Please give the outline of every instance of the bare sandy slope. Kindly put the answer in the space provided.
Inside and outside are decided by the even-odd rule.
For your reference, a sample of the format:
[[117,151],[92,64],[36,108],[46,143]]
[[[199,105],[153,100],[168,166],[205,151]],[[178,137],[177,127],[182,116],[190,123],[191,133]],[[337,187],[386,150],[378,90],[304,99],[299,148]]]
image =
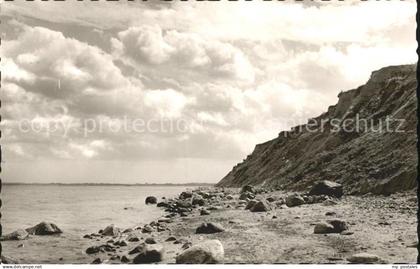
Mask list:
[[[219,239],[225,248],[225,263],[347,263],[347,258],[356,253],[365,252],[377,255],[388,263],[416,263],[417,249],[416,215],[417,203],[415,193],[397,194],[388,197],[372,196],[355,197],[351,196],[344,197],[335,205],[314,204],[282,209],[273,205],[274,209],[268,212],[253,213],[238,206],[239,201],[236,194],[233,200],[224,200],[216,202],[222,209],[212,211],[209,216],[200,216],[198,207],[187,217],[174,217],[172,223],[167,224],[171,231],[155,232],[146,235],[138,230],[133,231],[140,237],[141,242],[128,242],[128,246],[117,248],[116,252],[102,253],[90,255],[84,253],[87,247],[105,243],[113,237],[106,237],[95,239],[85,239],[81,237],[72,237],[65,234],[58,236],[33,236],[28,240],[2,242],[3,254],[19,260],[22,263],[91,263],[97,256],[105,263],[120,263],[120,259],[110,260],[111,256],[124,255],[131,259],[135,256],[127,252],[132,249],[148,237],[154,237],[156,241],[164,246],[165,254],[163,263],[174,263],[176,255],[182,251],[181,245],[165,241],[170,235],[194,244],[207,239]],[[330,234],[326,235],[313,233],[315,223],[337,217],[348,222],[350,235]],[[204,235],[195,233],[195,229],[203,222],[219,222],[227,231],[219,233]],[[285,197],[284,193],[276,192],[256,196],[261,200],[269,196],[276,197]],[[326,212],[335,212],[336,216],[326,216]],[[112,240],[124,239],[127,235],[123,235]],[[17,247],[23,243],[25,247]]]

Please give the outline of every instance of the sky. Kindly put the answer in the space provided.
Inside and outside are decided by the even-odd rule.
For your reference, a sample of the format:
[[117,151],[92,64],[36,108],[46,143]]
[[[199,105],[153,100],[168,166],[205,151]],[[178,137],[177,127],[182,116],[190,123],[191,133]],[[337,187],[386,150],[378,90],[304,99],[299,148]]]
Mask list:
[[187,2],[140,1],[98,2],[69,0],[64,2],[2,2],[1,15],[2,123],[2,178],[4,182],[119,183],[156,183],[217,182],[254,149],[255,145],[277,137],[279,133],[320,114],[336,103],[338,92],[355,88],[367,82],[372,71],[391,65],[416,63],[415,17],[416,1],[353,1],[321,2],[315,1]]

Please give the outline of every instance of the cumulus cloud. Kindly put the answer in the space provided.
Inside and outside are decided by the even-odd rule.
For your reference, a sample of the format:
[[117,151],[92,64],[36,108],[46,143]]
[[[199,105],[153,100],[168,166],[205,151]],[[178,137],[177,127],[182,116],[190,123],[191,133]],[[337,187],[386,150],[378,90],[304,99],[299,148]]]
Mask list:
[[192,74],[200,76],[206,75],[210,78],[223,78],[253,82],[254,78],[254,71],[252,65],[242,51],[229,43],[205,39],[198,34],[181,32],[174,30],[163,31],[158,25],[151,26],[146,25],[138,27],[132,27],[124,31],[118,32],[118,37],[111,40],[115,53],[130,63],[140,65],[148,64],[151,65],[165,65],[165,70],[179,71],[187,75]]
[[[12,72],[6,72],[5,80],[10,80],[17,83],[26,84],[27,88],[41,93],[48,96],[59,97],[57,96],[65,97],[87,88],[108,90],[116,87],[123,86],[126,82],[119,69],[115,67],[110,56],[103,53],[100,49],[75,40],[64,37],[61,33],[41,27],[24,27],[22,34],[15,40],[6,42],[3,47],[3,55],[12,60],[6,64],[14,67],[18,66],[20,75],[14,80]],[[36,76],[36,74],[42,74],[42,76]]]
[[[372,71],[387,65],[412,63],[416,61],[415,20],[414,1],[392,2],[387,1],[373,2],[348,1],[330,3],[257,1],[243,2],[173,2],[160,5],[128,2],[108,3],[69,2],[23,3],[14,1],[2,5],[2,15],[8,19],[3,22],[14,26],[2,32],[2,123],[4,156],[10,163],[31,160],[33,169],[45,170],[40,176],[58,175],[79,168],[76,177],[105,179],[115,176],[122,166],[127,180],[134,174],[140,177],[189,179],[193,181],[202,177],[216,181],[252,150],[255,144],[274,138],[280,132],[321,113],[336,100],[338,92],[356,87],[366,81]],[[11,164],[10,175],[19,179],[29,174]],[[26,131],[22,120],[35,125],[37,129]],[[47,164],[61,160],[54,169],[46,169]],[[176,128],[181,121],[183,129]],[[83,162],[95,167],[82,166]]]

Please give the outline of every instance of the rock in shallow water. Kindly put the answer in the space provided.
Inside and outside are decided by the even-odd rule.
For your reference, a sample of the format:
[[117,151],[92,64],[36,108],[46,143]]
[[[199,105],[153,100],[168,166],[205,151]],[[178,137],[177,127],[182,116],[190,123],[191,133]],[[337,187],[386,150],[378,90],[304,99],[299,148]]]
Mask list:
[[44,235],[61,234],[62,232],[62,230],[56,225],[52,223],[44,222],[42,222],[37,225],[33,227],[29,228],[26,229],[26,232],[33,235]]
[[191,193],[193,192],[186,191],[182,192],[179,196],[179,199],[183,199],[182,200],[186,199],[191,198],[193,194]]
[[217,233],[225,231],[225,230],[220,224],[214,223],[203,223],[196,229],[196,233],[199,234],[208,234]]
[[176,264],[213,264],[222,263],[224,258],[224,251],[223,246],[219,240],[211,240],[203,242],[197,245],[192,246],[176,257]]
[[145,203],[146,204],[157,204],[157,198],[154,196],[148,196],[147,198],[146,196]]
[[113,224],[112,224],[108,226],[102,231],[102,233],[101,234],[105,236],[116,236],[120,234],[120,229],[118,228]]
[[28,238],[29,237],[29,233],[26,231],[22,229],[19,229],[9,234],[3,235],[5,236],[0,237],[0,241],[15,240],[23,240]]

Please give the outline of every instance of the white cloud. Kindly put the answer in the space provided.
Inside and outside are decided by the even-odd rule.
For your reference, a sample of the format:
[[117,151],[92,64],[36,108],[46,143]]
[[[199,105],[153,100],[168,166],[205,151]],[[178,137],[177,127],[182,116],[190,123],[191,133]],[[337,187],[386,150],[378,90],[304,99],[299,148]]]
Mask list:
[[207,74],[211,78],[225,78],[253,82],[254,78],[254,71],[252,66],[246,56],[239,49],[228,43],[210,39],[204,39],[199,35],[191,33],[179,32],[175,30],[164,31],[158,26],[152,26],[146,25],[139,27],[132,27],[118,34],[118,39],[111,39],[117,57],[122,57],[131,64],[142,65],[146,64],[155,65],[165,65],[163,70],[168,70],[182,72],[187,76],[190,74],[200,75]]
[[165,117],[169,118],[173,118],[180,117],[184,108],[188,101],[188,100],[183,94],[172,89],[167,89],[165,90],[153,90],[145,92],[144,101],[145,105],[156,110],[159,117],[165,118]]
[[[188,174],[194,180],[202,175],[199,168],[215,159],[234,163],[250,152],[256,144],[273,138],[281,131],[319,114],[335,103],[337,92],[359,86],[366,81],[372,71],[387,65],[411,63],[417,61],[415,33],[415,3],[411,1],[390,1],[368,2],[352,1],[321,3],[303,2],[250,1],[241,3],[229,2],[174,2],[157,5],[150,3],[107,3],[69,2],[21,3],[16,1],[4,3],[1,16],[23,15],[16,21],[4,21],[13,25],[13,29],[3,35],[1,68],[3,77],[1,94],[5,153],[8,158],[21,161],[25,159],[40,160],[64,159],[71,163],[81,160],[91,164],[99,160],[116,161],[126,164],[133,161],[150,175],[169,175],[162,172],[173,163],[184,160],[183,165],[194,163]],[[189,129],[185,132],[154,132],[126,133],[111,130],[124,125],[124,117],[133,120],[186,119]],[[61,125],[58,134],[48,136],[45,131],[24,133],[17,131],[21,118],[47,126],[57,122],[76,126],[64,138],[61,134],[66,128]],[[83,120],[105,124],[102,130],[94,130],[85,137],[83,130]],[[218,169],[228,169],[205,174],[222,176],[231,166]],[[157,161],[154,172],[144,163]],[[173,169],[178,178],[185,176],[180,168]],[[85,33],[95,33],[99,38],[88,38]],[[43,27],[34,27],[41,20]],[[93,177],[93,171],[85,174]]]
[[72,94],[77,94],[81,90],[89,87],[107,90],[127,85],[127,81],[122,75],[120,71],[113,63],[111,57],[99,49],[76,40],[64,37],[61,33],[41,27],[28,27],[24,26],[18,39],[6,42],[2,47],[2,54],[6,60],[4,68],[7,68],[5,74],[5,80],[14,82],[26,85],[28,90],[32,91],[36,91],[45,95],[55,97],[61,96],[63,98]]

